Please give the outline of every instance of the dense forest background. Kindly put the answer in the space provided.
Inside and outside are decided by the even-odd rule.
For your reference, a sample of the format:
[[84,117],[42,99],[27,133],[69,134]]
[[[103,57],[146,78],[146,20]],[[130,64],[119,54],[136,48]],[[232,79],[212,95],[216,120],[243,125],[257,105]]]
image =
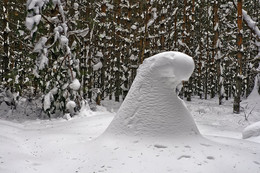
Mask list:
[[234,99],[234,112],[239,114],[239,101],[248,96],[254,86],[255,76],[259,73],[260,45],[260,37],[257,28],[259,22],[260,4],[259,0],[244,1],[206,0],[185,0],[181,2],[177,0],[166,1],[160,0],[76,0],[27,0],[1,0],[0,19],[0,84],[1,92],[9,91],[12,95],[14,101],[18,95],[31,100],[42,99],[42,108],[49,115],[59,112],[67,112],[70,106],[78,110],[82,105],[81,100],[87,100],[91,103],[99,104],[107,97],[116,101],[124,99],[136,75],[138,66],[148,57],[160,52],[173,50],[183,52],[193,57],[195,62],[196,68],[189,81],[183,83],[183,89],[180,95],[189,101],[194,96],[198,96],[202,99],[218,98],[220,105],[224,99]]

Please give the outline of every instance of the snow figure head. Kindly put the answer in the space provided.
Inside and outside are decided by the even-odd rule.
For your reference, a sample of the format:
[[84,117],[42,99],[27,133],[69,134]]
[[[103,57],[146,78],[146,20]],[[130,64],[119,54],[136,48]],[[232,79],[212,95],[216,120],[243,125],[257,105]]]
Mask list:
[[[144,62],[138,70],[138,71],[142,71],[139,73],[145,73],[146,69],[149,68],[149,72],[153,77],[153,79],[162,81],[162,82],[167,85],[165,86],[170,88],[175,89],[179,83],[180,85],[182,81],[188,81],[188,80],[192,73],[194,69],[194,64],[193,59],[189,56],[185,54],[178,52],[164,52],[151,57],[145,60]],[[147,66],[149,67],[144,67]]]
[[163,137],[176,136],[199,135],[199,132],[192,118],[183,101],[176,95],[176,87],[184,80],[188,80],[194,69],[194,63],[191,57],[183,53],[170,51],[168,52],[161,53],[146,59],[143,64],[139,67],[137,75],[127,96],[121,106],[116,116],[109,126],[104,135],[122,135],[142,137]]

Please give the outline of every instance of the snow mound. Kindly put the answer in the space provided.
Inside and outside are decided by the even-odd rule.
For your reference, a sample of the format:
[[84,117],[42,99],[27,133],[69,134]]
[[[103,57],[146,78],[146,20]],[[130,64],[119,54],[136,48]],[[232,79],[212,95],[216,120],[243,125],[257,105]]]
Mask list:
[[176,95],[176,87],[184,80],[188,80],[194,69],[194,63],[191,57],[183,53],[170,51],[158,54],[145,60],[143,64],[139,67],[137,75],[127,96],[121,106],[116,116],[104,134],[133,136],[162,137],[177,136],[198,135],[200,134],[191,115],[187,109],[184,102]]
[[176,89],[183,80],[188,80],[194,69],[194,63],[191,57],[182,53],[176,52],[164,52],[151,57],[145,60],[143,64],[139,67],[137,75],[128,94],[108,128],[100,137],[92,141],[88,154],[88,166],[81,171],[86,172],[108,172],[119,173],[124,172],[128,173],[133,172],[137,173],[150,172],[199,172],[203,173],[212,172],[216,173],[221,172],[236,173],[251,172],[255,172],[259,171],[259,155],[260,149],[258,145],[247,141],[218,138],[207,139],[200,134],[195,123],[183,101],[176,95]]
[[255,123],[254,123],[248,126],[243,130],[242,135],[243,139],[246,139],[252,137],[260,136],[260,121]]

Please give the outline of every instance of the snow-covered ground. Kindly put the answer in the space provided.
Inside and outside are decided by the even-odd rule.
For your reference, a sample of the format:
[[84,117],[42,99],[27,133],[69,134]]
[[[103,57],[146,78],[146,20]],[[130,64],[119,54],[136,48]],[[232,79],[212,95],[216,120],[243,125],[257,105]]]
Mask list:
[[[103,103],[109,111],[104,110],[95,112],[88,116],[77,116],[68,121],[62,118],[49,120],[41,120],[37,119],[33,120],[18,120],[20,121],[0,119],[0,172],[3,173],[35,173],[33,172],[43,173],[47,172],[54,173],[66,173],[81,172],[88,167],[87,159],[89,155],[89,146],[93,139],[101,135],[113,119],[120,104],[107,100]],[[260,121],[260,111],[254,113],[249,117],[249,121],[244,121],[244,114],[234,115],[230,106],[231,102],[229,101],[222,106],[217,105],[217,99],[209,100],[202,100],[193,98],[191,102],[186,102],[189,110],[190,110],[201,133],[210,139],[230,143],[227,138],[241,139],[236,143],[240,145],[244,141],[249,140],[260,143],[260,137],[255,137],[247,139],[242,139],[242,132],[245,127],[255,121]],[[175,156],[181,165],[183,160],[194,159],[188,154],[190,149],[188,145],[175,143],[174,146],[182,149],[184,153]],[[158,143],[151,146],[147,144],[151,150],[158,150],[158,158],[162,155],[169,155],[175,152],[175,148],[171,151]],[[214,158],[209,154],[205,153],[205,163],[197,163],[204,165],[208,162],[214,162]],[[109,171],[109,165],[104,164],[100,171],[105,170]],[[260,172],[260,155],[259,160],[255,160],[254,164],[258,166]],[[118,165],[127,164],[123,159]],[[206,148],[209,144],[201,144]],[[140,154],[144,152],[144,149],[141,149]],[[115,147],[115,151],[120,149]],[[129,154],[129,158],[134,157]],[[219,137],[228,137],[226,138],[217,138]],[[93,150],[96,150],[94,145]]]
[[[250,97],[242,102],[245,111],[238,115],[232,113],[232,101],[227,101],[220,107],[216,99],[208,100],[200,100],[195,97],[186,105],[176,96],[175,92],[168,93],[168,91],[175,91],[177,85],[181,80],[186,79],[191,72],[179,74],[183,61],[178,60],[186,58],[188,65],[192,68],[189,57],[178,53],[170,52],[146,61],[139,71],[135,81],[123,105],[106,100],[102,102],[103,107],[98,107],[96,113],[88,110],[70,119],[61,118],[48,120],[37,119],[39,112],[22,111],[18,106],[17,111],[5,111],[3,102],[1,106],[0,133],[0,173],[76,173],[80,172],[85,173],[103,172],[114,173],[144,173],[189,172],[240,173],[249,172],[255,173],[260,172],[260,137],[253,137],[242,140],[242,133],[245,127],[256,122],[260,121],[260,114],[259,97]],[[179,64],[179,71],[170,70],[170,66],[172,62]],[[257,123],[252,130],[257,130]],[[161,57],[167,58],[161,61]],[[178,74],[178,78],[173,77]]]
[[[202,100],[197,98],[193,98],[192,102],[186,102],[187,106],[194,118],[199,129],[201,133],[205,135],[216,136],[229,137],[231,138],[242,139],[242,133],[245,128],[250,125],[256,122],[260,122],[260,97],[257,102],[259,107],[255,107],[252,111],[252,107],[248,105],[247,99],[242,102],[242,106],[246,108],[239,114],[233,114],[233,100],[224,101],[224,105],[218,105],[218,99]],[[256,137],[252,137],[245,140],[247,140],[256,142],[260,144],[260,136]],[[245,116],[248,116],[248,120],[245,120]],[[256,102],[251,102],[252,105]]]

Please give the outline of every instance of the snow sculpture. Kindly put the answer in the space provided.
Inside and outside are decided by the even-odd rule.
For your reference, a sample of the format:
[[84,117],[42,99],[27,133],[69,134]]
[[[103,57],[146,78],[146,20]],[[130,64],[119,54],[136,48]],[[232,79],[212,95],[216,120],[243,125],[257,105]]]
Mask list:
[[182,100],[176,95],[176,87],[184,80],[188,80],[194,69],[194,63],[191,57],[183,53],[170,51],[158,54],[145,60],[143,64],[139,67],[137,75],[127,96],[121,106],[116,116],[104,134],[135,136],[164,137],[183,135],[198,135],[200,134],[194,121]]
[[234,173],[255,172],[259,171],[259,157],[260,149],[258,145],[250,142],[217,137],[211,137],[212,141],[204,137],[200,134],[194,121],[182,100],[176,94],[176,87],[180,84],[182,80],[188,80],[194,68],[194,64],[192,58],[182,53],[176,52],[164,52],[151,57],[145,60],[143,64],[139,67],[137,75],[128,94],[115,117],[103,135],[93,140],[89,146],[87,164],[87,166],[80,171],[87,172],[99,172],[128,173],[132,172],[136,173],[173,172],[186,172],[217,173],[221,172]]

